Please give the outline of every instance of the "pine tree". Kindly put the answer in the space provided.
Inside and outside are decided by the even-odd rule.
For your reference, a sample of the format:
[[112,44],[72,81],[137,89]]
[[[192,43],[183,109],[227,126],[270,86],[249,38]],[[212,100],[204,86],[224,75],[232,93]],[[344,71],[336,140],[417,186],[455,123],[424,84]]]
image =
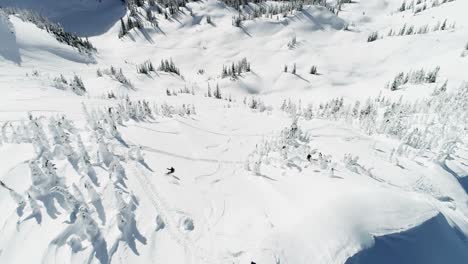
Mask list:
[[123,22],[123,18],[120,19],[121,24],[121,28],[119,34],[119,38],[120,38],[126,35],[127,34],[127,30],[124,20]]
[[232,78],[234,78],[235,80],[236,76],[236,71],[234,63],[232,63],[231,70],[231,74]]
[[79,95],[84,95],[82,94],[86,93],[86,89],[82,80],[79,76],[75,74],[71,84],[71,87],[74,92]]
[[[372,32],[368,37],[367,42],[372,42],[377,40],[378,38],[378,33],[376,32]],[[405,31],[403,29],[403,33],[400,33],[400,35],[403,35]]]
[[310,74],[316,75],[317,73],[317,68],[314,64],[314,66],[312,66],[310,70]]
[[218,99],[222,99],[222,97],[219,87],[218,83],[216,86],[216,89],[213,95],[214,95],[214,97]]
[[212,97],[211,89],[209,84],[208,83],[208,88],[207,95],[208,97]]
[[296,63],[294,63],[292,71],[292,74],[296,74]]
[[445,19],[440,28],[440,30],[445,30],[447,26],[447,20]]

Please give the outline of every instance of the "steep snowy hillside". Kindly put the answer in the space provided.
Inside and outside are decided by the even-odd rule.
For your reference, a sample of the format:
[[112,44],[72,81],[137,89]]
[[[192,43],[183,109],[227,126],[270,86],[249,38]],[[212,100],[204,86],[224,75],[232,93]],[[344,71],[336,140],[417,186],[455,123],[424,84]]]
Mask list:
[[6,7],[11,7],[20,8],[28,10],[33,10],[40,14],[48,17],[49,19],[62,25],[70,32],[76,32],[83,36],[90,36],[99,35],[106,32],[119,18],[125,14],[125,8],[121,0],[64,0],[60,1],[52,0],[43,0],[39,1],[33,0],[1,0],[0,5]]
[[258,1],[210,0],[203,1],[117,0],[0,0],[0,209],[0,263],[382,263],[463,264],[468,258],[468,35],[467,0]]
[[8,17],[4,12],[0,10],[0,36],[2,39],[2,44],[0,47],[0,54],[5,60],[9,60],[15,63],[19,64],[21,60],[18,49],[14,28]]

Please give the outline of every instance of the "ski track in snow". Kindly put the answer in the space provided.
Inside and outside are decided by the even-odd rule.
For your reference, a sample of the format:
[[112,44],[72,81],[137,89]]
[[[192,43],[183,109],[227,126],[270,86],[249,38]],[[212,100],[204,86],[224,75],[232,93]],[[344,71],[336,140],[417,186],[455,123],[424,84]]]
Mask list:
[[173,239],[187,251],[192,255],[200,259],[205,263],[220,263],[213,258],[212,259],[209,253],[199,247],[188,237],[182,233],[177,226],[176,221],[172,218],[168,205],[165,201],[159,194],[155,187],[147,178],[146,173],[140,173],[139,171],[145,170],[145,168],[139,168],[139,163],[134,163],[136,164],[130,165],[134,174],[142,189],[146,193],[146,197],[150,199],[151,203],[164,220],[165,226],[169,231]]
[[245,162],[241,161],[219,160],[217,159],[199,158],[195,158],[182,155],[161,150],[158,150],[151,147],[146,146],[142,146],[142,149],[146,151],[157,153],[170,156],[173,157],[190,161],[199,162],[213,163],[232,164],[242,164]]

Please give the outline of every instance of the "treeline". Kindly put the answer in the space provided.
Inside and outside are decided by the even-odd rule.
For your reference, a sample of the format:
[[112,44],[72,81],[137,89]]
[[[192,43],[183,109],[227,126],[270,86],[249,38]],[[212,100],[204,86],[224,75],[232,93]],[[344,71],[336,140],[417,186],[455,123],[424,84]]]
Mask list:
[[[395,36],[404,36],[422,34],[426,34],[430,32],[449,30],[455,28],[455,23],[449,24],[446,18],[443,22],[439,21],[433,26],[425,25],[417,27],[418,26],[404,24],[401,28],[397,29],[390,29],[386,36],[392,37]],[[371,32],[368,37],[368,42],[373,42],[380,38],[383,38],[383,36],[380,36],[378,32]]]
[[[301,0],[279,1],[275,1],[276,3],[269,3],[265,0],[221,0],[227,5],[234,8],[238,11],[238,15],[234,16],[232,24],[237,27],[241,27],[242,21],[251,20],[264,17],[272,19],[275,15],[278,20],[279,16],[286,17],[295,13],[303,10],[304,5],[316,5],[325,7],[331,12],[338,14],[342,4],[351,2],[348,0],[339,0],[333,5],[325,0]],[[258,4],[256,5],[249,5],[249,3]]]
[[177,13],[181,12],[181,8],[186,6],[187,0],[122,0],[127,4],[128,14],[120,19],[120,23],[121,27],[119,34],[120,39],[133,29],[135,28],[139,29],[143,29],[147,23],[154,28],[158,28],[158,15],[165,18],[169,20]]
[[397,12],[403,12],[409,10],[410,10],[415,14],[419,13],[428,9],[436,7],[441,5],[444,4],[455,1],[456,0],[412,0],[410,1],[404,0],[398,9]]
[[449,24],[446,19],[442,22],[438,21],[435,25],[431,26],[427,25],[428,24],[418,27],[411,25],[407,25],[406,23],[399,29],[392,29],[388,32],[387,36],[402,36],[406,35],[425,34],[430,32],[447,30],[455,28],[455,23]]
[[73,78],[71,80],[67,80],[62,74],[60,76],[53,79],[53,86],[58,89],[63,90],[70,90],[76,94],[81,96],[85,94],[87,90],[86,89],[81,77],[75,74]]
[[[247,9],[250,3],[259,4],[255,11],[259,15],[273,15],[282,14],[296,10],[297,11],[301,11],[304,5],[313,5],[322,6],[334,13],[340,8],[343,3],[349,3],[351,0],[339,0],[330,5],[330,1],[322,0],[296,0],[278,1],[274,1],[279,4],[274,5],[270,5],[270,7],[263,5],[269,0],[220,0],[224,3],[240,12],[243,12],[243,9]],[[273,7],[278,5],[278,8]],[[264,6],[263,10],[261,6]]]

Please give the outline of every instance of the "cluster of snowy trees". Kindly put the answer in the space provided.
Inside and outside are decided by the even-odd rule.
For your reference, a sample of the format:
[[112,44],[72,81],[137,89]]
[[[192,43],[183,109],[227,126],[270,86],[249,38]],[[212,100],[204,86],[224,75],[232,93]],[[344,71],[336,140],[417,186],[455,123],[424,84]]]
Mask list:
[[184,88],[179,90],[179,93],[181,93],[195,95],[194,87],[192,85],[192,88],[190,89],[186,86],[184,86]]
[[407,72],[408,73],[401,72],[396,75],[393,81],[387,83],[386,87],[392,91],[398,90],[403,85],[409,83],[413,84],[430,83],[436,83],[440,67],[438,66],[433,69],[434,70],[427,71],[422,68],[418,70]]
[[33,23],[39,28],[45,30],[54,36],[56,40],[60,42],[68,45],[75,48],[80,52],[90,55],[94,54],[97,50],[96,49],[87,38],[83,39],[79,37],[74,33],[66,32],[61,25],[50,21],[45,17],[31,10],[22,9],[18,8],[3,8],[0,6],[1,9],[6,13],[10,15],[15,15],[24,21]]
[[309,73],[313,75],[317,75],[318,74],[317,70],[317,66],[316,65],[312,65],[314,66],[311,66]]
[[[317,66],[316,65],[312,65],[309,71],[309,74],[316,75],[318,75],[319,74],[317,70]],[[294,62],[291,72],[292,74],[296,74],[297,72],[297,68],[295,63]],[[283,71],[286,73],[287,71],[288,73],[288,65],[284,65]]]
[[181,7],[186,7],[186,0],[176,0],[178,1],[170,0],[123,0],[126,2],[128,13],[125,17],[122,17],[120,21],[121,27],[119,34],[119,38],[121,38],[127,34],[134,28],[142,29],[148,24],[154,28],[158,28],[158,16],[164,17],[166,19],[170,19],[174,15],[181,12]]
[[53,79],[53,86],[58,89],[63,90],[70,90],[74,92],[75,94],[79,95],[83,95],[86,93],[86,89],[81,77],[75,74],[73,78],[69,81],[61,74],[60,76]]
[[172,60],[172,58],[168,59],[170,60],[161,60],[161,62],[157,70],[160,71],[172,73],[174,73],[180,76],[180,72],[179,68],[177,68],[175,64]]
[[267,2],[266,0],[245,0],[241,1],[237,0],[221,0],[226,4],[234,8],[238,11],[238,15],[234,16],[232,22],[233,26],[239,27],[242,25],[242,21],[251,20],[258,18],[267,18],[271,19],[275,16],[278,21],[282,17],[286,17],[295,13],[303,10],[304,5],[316,5],[325,7],[331,12],[337,14],[341,9],[341,4],[351,2],[348,0],[338,0],[332,4],[330,1],[322,0],[300,0],[278,1],[272,4]]
[[[245,164],[246,169],[258,175],[262,175],[262,169],[267,166],[280,167],[282,168],[287,167],[302,170],[302,167],[314,166],[318,169],[327,171],[331,177],[338,163],[333,160],[331,155],[327,155],[317,149],[311,149],[310,144],[311,140],[309,134],[302,130],[298,124],[298,117],[293,117],[292,124],[288,127],[284,128],[278,135],[271,136],[263,140],[257,144],[255,149],[247,158]],[[357,163],[357,157],[351,157],[350,160],[355,161],[355,166]],[[351,163],[348,159],[346,163]]]
[[462,52],[461,56],[463,57],[468,56],[468,42],[467,42]]
[[[161,60],[160,64],[157,69],[159,71],[174,73],[178,75],[180,75],[180,71],[179,69],[172,60],[172,58],[168,60]],[[147,60],[141,64],[137,65],[137,73],[142,74],[150,74],[150,72],[156,72],[156,70],[151,61],[152,60]]]
[[296,11],[302,11],[304,1],[292,1],[280,2],[272,4],[251,5],[247,5],[248,2],[259,3],[263,1],[244,1],[241,6],[240,1],[229,1],[222,1],[233,7],[239,12],[238,16],[234,17],[233,20],[235,21],[234,25],[239,27],[241,21],[249,20],[253,20],[256,18],[261,18],[263,17],[272,19],[274,15],[278,20],[280,16],[285,17],[292,14]]
[[138,17],[135,18],[131,16],[128,16],[125,23],[124,18],[122,18],[120,19],[120,23],[121,27],[119,33],[119,38],[121,38],[125,36],[128,32],[134,28],[142,29],[143,28],[143,24],[140,18]]
[[312,149],[310,145],[311,140],[309,134],[302,130],[298,124],[298,116],[292,116],[293,121],[290,127],[285,128],[277,135],[271,136],[263,140],[257,144],[255,150],[249,154],[245,162],[245,169],[258,175],[262,175],[262,171],[268,166],[279,168],[283,168],[287,167],[293,169],[302,170],[303,167],[313,167],[328,174],[333,178],[335,170],[339,165],[344,168],[354,173],[367,175],[373,177],[371,171],[358,163],[359,157],[349,154],[345,154],[342,160],[338,161],[333,159],[333,157],[318,149]]
[[468,122],[468,84],[464,84],[453,92],[448,92],[444,87],[427,99],[414,102],[404,102],[402,98],[393,102],[383,96],[367,100],[363,103],[357,100],[354,104],[345,104],[341,97],[316,106],[310,104],[304,108],[300,103],[289,102],[285,101],[281,108],[293,116],[300,116],[307,120],[316,118],[323,119],[344,121],[361,129],[368,134],[383,134],[400,140],[400,145],[395,151],[394,155],[428,155],[435,160],[442,162],[449,157],[454,147],[465,136]]
[[[100,226],[96,219],[101,218],[102,224],[105,224],[105,213],[102,206],[101,196],[95,188],[100,184],[96,175],[95,167],[106,168],[112,175],[113,169],[109,163],[104,162],[112,159],[116,161],[118,156],[108,150],[103,130],[94,130],[90,136],[91,140],[95,139],[97,144],[84,145],[80,131],[74,126],[73,122],[63,116],[55,117],[43,121],[30,115],[28,121],[14,126],[10,124],[8,129],[3,126],[2,131],[2,139],[9,143],[29,143],[33,145],[37,155],[28,162],[31,180],[31,186],[23,193],[19,193],[5,185],[12,197],[18,204],[17,213],[19,217],[18,228],[23,221],[33,218],[40,224],[45,212],[52,218],[56,218],[56,206],[62,207],[64,212],[68,213],[70,219],[64,223],[70,225],[58,236],[74,250],[82,248],[82,242],[86,240],[94,249],[90,259],[96,251],[100,250],[100,256],[106,258],[107,250],[101,234]],[[74,169],[79,179],[70,179],[70,175],[66,176],[60,174],[56,164],[64,164],[63,160]],[[24,216],[25,211],[30,211],[28,216]],[[102,152],[105,147],[106,152]]]
[[288,43],[287,45],[289,49],[292,49],[296,47],[297,43],[297,39],[295,35],[294,35]]
[[[218,84],[216,84],[216,87],[213,92],[208,82],[207,93],[204,95],[207,97],[213,97],[217,99],[223,99],[221,91]],[[230,99],[229,99],[230,101],[232,100]]]
[[113,133],[117,126],[118,125],[122,125],[126,122],[132,120],[141,122],[155,120],[158,116],[165,117],[171,117],[175,115],[183,116],[196,114],[195,106],[191,104],[183,104],[179,106],[175,106],[164,103],[159,105],[145,100],[132,101],[128,96],[124,99],[120,100],[112,106],[103,108],[95,109],[89,111],[85,107],[84,111],[87,117],[88,123],[94,124],[103,120],[111,126]]
[[241,60],[236,63],[232,62],[231,66],[227,66],[223,65],[223,67],[221,77],[223,78],[230,77],[234,79],[235,79],[243,73],[245,72],[249,72],[251,71],[250,62],[248,62],[246,58],[242,58]]
[[137,72],[141,74],[150,74],[150,72],[156,72],[156,71],[151,61],[149,59],[141,64],[137,65]]
[[443,4],[455,1],[456,0],[412,0],[410,1],[404,0],[400,6],[397,11],[399,12],[403,12],[409,10],[410,10],[415,14],[419,13],[428,9],[439,6]]
[[103,75],[107,75],[111,77],[113,79],[120,83],[125,87],[134,90],[135,88],[131,81],[125,76],[121,68],[119,69],[118,69],[113,66],[112,65],[109,69],[105,69],[103,70],[99,69],[98,68],[96,72],[98,77],[102,77]]
[[177,90],[167,88],[166,90],[166,94],[169,96],[177,96],[179,94],[188,94],[195,95],[195,93],[194,88],[190,89],[186,86],[184,86],[184,88]]
[[371,32],[368,37],[367,42],[371,42],[376,41],[379,37],[379,36],[378,32]]
[[[58,211],[67,212],[69,220],[63,222],[69,226],[56,237],[65,243],[57,246],[70,246],[72,250],[81,251],[86,243],[91,249],[89,259],[97,258],[100,263],[108,263],[120,243],[134,243],[134,238],[145,244],[145,239],[138,231],[134,213],[138,205],[137,199],[127,187],[127,165],[133,162],[145,164],[140,147],[128,144],[119,132],[119,126],[130,120],[145,121],[159,116],[186,115],[196,114],[193,104],[176,107],[165,104],[158,106],[145,101],[133,101],[127,98],[110,107],[89,110],[83,105],[86,121],[85,128],[79,128],[70,120],[64,116],[45,118],[37,118],[32,116],[20,123],[7,122],[0,125],[0,144],[33,144],[36,156],[27,162],[30,172],[31,186],[21,193],[8,186],[8,182],[1,182],[0,188],[6,189],[17,204],[18,228],[21,228],[22,222],[35,218],[39,225],[46,213],[54,220]],[[114,224],[121,233],[108,248],[102,235],[102,229],[112,228]],[[103,200],[116,202],[111,211],[107,210],[103,205]],[[105,191],[98,191],[98,186],[105,186]],[[105,221],[115,216],[116,221]],[[64,166],[69,167],[74,173],[70,173]],[[57,210],[56,206],[60,206],[64,210]],[[106,216],[110,212],[113,216]]]
[[250,98],[244,97],[243,102],[243,104],[251,109],[252,109],[259,112],[269,111],[273,110],[271,106],[267,106],[262,99],[255,97],[248,97]]
[[257,175],[261,175],[262,164],[266,164],[275,165],[279,167],[289,163],[297,163],[296,160],[305,160],[308,154],[312,152],[309,145],[310,139],[309,135],[299,128],[297,122],[299,121],[294,117],[291,126],[282,130],[279,135],[274,136],[264,139],[259,143],[257,144],[255,149],[247,158],[245,165],[246,170],[251,171]]

